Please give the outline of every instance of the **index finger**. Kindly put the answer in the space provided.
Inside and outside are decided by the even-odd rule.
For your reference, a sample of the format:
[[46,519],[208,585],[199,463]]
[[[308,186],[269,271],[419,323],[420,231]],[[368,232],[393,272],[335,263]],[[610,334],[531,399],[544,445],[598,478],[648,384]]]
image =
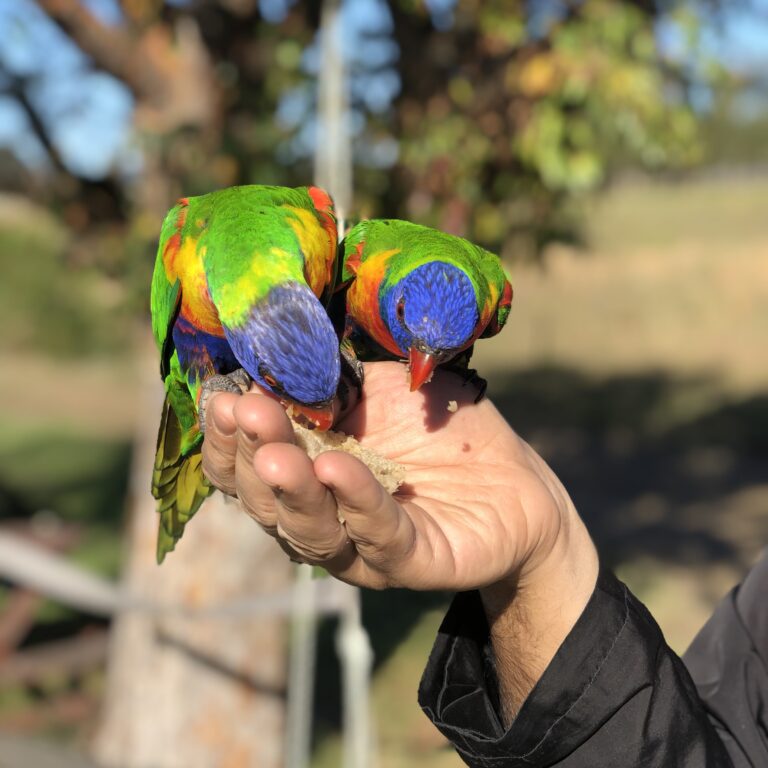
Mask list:
[[235,456],[237,444],[236,433],[237,424],[234,415],[234,407],[239,396],[228,392],[223,392],[212,395],[207,405],[208,425],[202,447],[202,467],[205,474],[212,484],[227,495],[236,495],[235,464]]
[[438,527],[414,504],[407,508],[386,492],[367,467],[355,457],[346,453],[330,451],[319,456],[315,461],[315,472],[318,479],[332,491],[348,534],[365,564],[371,569],[383,574],[388,586],[430,587],[430,579],[439,579],[439,574],[428,574],[435,561],[434,545],[442,536]]

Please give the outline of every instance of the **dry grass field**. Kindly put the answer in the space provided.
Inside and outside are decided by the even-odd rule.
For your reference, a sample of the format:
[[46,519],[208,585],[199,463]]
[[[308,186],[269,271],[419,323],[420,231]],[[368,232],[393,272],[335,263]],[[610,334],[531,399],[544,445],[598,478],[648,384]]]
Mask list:
[[637,184],[615,189],[594,205],[588,228],[590,245],[586,253],[560,248],[549,253],[545,269],[528,267],[515,270],[516,301],[509,330],[477,351],[476,365],[490,374],[492,392],[514,425],[536,444],[562,475],[592,529],[602,554],[649,604],[674,648],[683,650],[715,601],[768,541],[768,219],[764,211],[768,182],[742,179],[669,185]]

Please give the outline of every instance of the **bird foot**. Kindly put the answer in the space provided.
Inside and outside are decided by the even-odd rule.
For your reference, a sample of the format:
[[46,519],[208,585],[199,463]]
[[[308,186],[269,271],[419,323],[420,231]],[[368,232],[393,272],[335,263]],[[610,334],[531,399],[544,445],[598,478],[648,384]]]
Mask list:
[[476,369],[461,367],[455,367],[448,365],[446,369],[458,375],[462,378],[462,387],[470,384],[478,388],[478,393],[474,401],[476,403],[480,402],[485,395],[487,388],[487,381],[479,375]]
[[217,374],[205,379],[202,384],[198,407],[198,418],[201,435],[205,433],[206,427],[206,408],[211,395],[216,392],[230,392],[238,394],[244,394],[249,391],[252,381],[249,375],[242,367],[227,374]]
[[341,373],[338,390],[341,417],[347,414],[362,398],[364,378],[364,367],[354,354],[342,344],[341,349]]

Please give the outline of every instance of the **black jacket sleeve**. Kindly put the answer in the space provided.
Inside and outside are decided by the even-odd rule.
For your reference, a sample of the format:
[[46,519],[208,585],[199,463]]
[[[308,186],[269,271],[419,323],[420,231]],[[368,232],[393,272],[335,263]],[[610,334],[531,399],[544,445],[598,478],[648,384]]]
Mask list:
[[729,768],[733,765],[683,663],[666,644],[658,626],[643,605],[609,571],[602,571],[587,607],[508,729],[504,729],[499,718],[498,693],[487,623],[478,592],[457,594],[441,627],[420,685],[419,701],[426,714],[450,740],[469,767],[560,766],[571,768],[630,768],[634,767]]
[[761,559],[742,584],[731,592],[720,604],[711,618],[697,636],[683,658],[697,686],[699,693],[720,738],[727,748],[735,768],[768,766],[768,550],[765,550]]

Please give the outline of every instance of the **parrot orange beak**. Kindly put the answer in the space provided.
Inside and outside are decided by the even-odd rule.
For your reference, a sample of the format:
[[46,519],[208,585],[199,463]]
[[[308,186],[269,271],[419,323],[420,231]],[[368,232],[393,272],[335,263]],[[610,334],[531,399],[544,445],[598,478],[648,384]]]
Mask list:
[[323,431],[328,431],[332,426],[335,418],[334,405],[332,402],[326,405],[315,407],[291,403],[288,411],[294,418],[298,416],[297,421],[308,428]]
[[425,383],[431,379],[434,370],[438,363],[438,359],[435,354],[423,352],[412,347],[409,350],[410,374],[410,391],[416,391]]

